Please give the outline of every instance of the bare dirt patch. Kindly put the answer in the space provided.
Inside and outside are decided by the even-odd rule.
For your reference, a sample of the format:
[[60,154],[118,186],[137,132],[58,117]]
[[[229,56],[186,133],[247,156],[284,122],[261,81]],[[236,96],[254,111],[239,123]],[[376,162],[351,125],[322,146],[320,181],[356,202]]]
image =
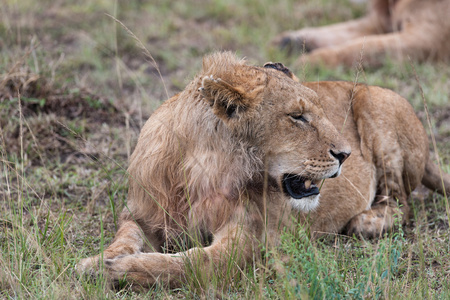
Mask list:
[[43,76],[32,72],[30,68],[23,63],[18,62],[7,72],[0,75],[0,104],[1,112],[0,125],[2,129],[2,143],[5,148],[5,153],[13,153],[18,154],[25,149],[32,164],[40,164],[43,156],[54,159],[58,157],[63,163],[69,158],[87,156],[95,157],[98,153],[88,146],[83,136],[88,133],[93,135],[100,134],[102,125],[117,128],[125,128],[127,124],[137,124],[135,113],[129,113],[126,108],[119,103],[110,101],[86,89],[63,87],[59,87],[49,81]]

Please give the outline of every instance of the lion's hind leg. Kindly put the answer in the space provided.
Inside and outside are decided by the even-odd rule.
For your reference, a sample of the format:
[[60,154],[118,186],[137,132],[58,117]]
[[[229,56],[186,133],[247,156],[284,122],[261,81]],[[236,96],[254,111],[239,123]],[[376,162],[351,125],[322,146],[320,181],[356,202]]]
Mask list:
[[[377,237],[393,228],[397,219],[399,225],[406,223],[409,219],[409,207],[407,201],[411,193],[420,182],[424,171],[424,162],[428,157],[428,142],[421,123],[417,118],[412,108],[405,99],[392,92],[374,87],[368,88],[361,85],[361,90],[357,91],[353,104],[354,117],[361,140],[361,148],[363,157],[369,158],[375,169],[375,187],[376,194],[368,207],[363,211],[351,218],[347,224],[346,229],[349,234],[356,234],[367,237]],[[401,126],[401,124],[408,124],[408,126]]]
[[377,158],[378,164],[376,164],[377,172],[376,178],[377,186],[377,193],[372,203],[370,208],[353,217],[346,226],[347,233],[350,235],[355,234],[367,238],[374,238],[381,237],[383,233],[390,231],[397,224],[402,225],[409,220],[409,208],[407,200],[410,193],[405,191],[405,184],[403,180],[403,169],[404,161],[400,152],[396,151],[398,144],[393,140],[390,141],[390,151],[383,151],[383,144],[377,143],[379,147],[376,149],[375,154]]
[[370,208],[353,217],[346,226],[347,233],[351,235],[355,234],[367,238],[374,238],[381,237],[383,233],[387,232],[394,228],[396,224],[401,225],[405,224],[409,219],[409,208],[407,200],[410,193],[406,192],[402,174],[402,169],[403,161],[400,155],[394,151],[387,154],[383,155],[382,166],[378,166],[377,174],[377,194],[374,199]]

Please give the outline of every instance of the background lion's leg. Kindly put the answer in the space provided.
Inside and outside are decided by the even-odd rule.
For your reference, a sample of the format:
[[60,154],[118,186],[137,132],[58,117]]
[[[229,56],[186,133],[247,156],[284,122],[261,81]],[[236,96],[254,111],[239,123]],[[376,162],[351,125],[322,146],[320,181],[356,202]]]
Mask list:
[[381,33],[381,27],[375,15],[370,15],[365,17],[358,19],[336,24],[321,27],[311,28],[304,28],[300,30],[292,31],[288,31],[280,34],[273,40],[273,44],[285,50],[289,53],[296,51],[300,52],[303,51],[309,52],[315,49],[325,47],[335,46],[360,37]]
[[343,65],[351,66],[361,60],[361,55],[363,65],[378,66],[384,63],[387,55],[396,59],[405,59],[409,57],[419,61],[424,59],[433,54],[433,48],[437,41],[433,40],[433,35],[421,34],[424,29],[418,28],[417,30],[413,29],[399,32],[380,35],[375,35],[363,37],[330,47],[321,48],[301,56],[298,61],[298,64],[302,65],[310,63],[313,64],[323,64],[330,67],[334,67],[342,64]]
[[111,259],[105,260],[105,267],[110,279],[117,281],[126,278],[127,281],[144,287],[150,287],[156,283],[167,284],[171,287],[176,287],[181,285],[187,278],[191,278],[198,284],[203,285],[209,283],[210,275],[213,273],[219,276],[233,276],[229,271],[238,272],[237,266],[243,267],[247,261],[251,261],[254,254],[254,247],[258,246],[248,234],[250,229],[237,225],[227,227],[215,235],[213,242],[210,246],[202,248],[198,246],[187,251],[174,254],[152,253],[138,253],[133,255],[121,256]]

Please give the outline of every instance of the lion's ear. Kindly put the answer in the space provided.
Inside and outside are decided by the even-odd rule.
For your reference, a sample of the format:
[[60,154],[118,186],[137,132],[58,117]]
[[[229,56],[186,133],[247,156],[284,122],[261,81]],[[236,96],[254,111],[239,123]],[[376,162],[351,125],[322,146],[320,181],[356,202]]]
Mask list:
[[224,81],[219,78],[216,79],[211,76],[205,76],[202,81],[202,85],[199,89],[205,99],[212,107],[215,114],[221,118],[226,119],[232,118],[246,109],[246,99],[245,92],[242,88],[233,86]]
[[299,82],[299,80],[292,71],[291,71],[281,63],[275,62],[277,63],[270,62],[266,62],[263,67],[266,68],[271,68],[282,72],[290,78],[297,82]]

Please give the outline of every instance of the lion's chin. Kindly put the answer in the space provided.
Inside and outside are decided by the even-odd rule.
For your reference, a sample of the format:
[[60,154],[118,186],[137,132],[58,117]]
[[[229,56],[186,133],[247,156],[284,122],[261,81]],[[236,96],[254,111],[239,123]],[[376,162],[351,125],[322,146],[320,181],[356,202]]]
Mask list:
[[293,209],[303,212],[309,212],[313,211],[319,206],[319,202],[320,194],[316,194],[318,195],[307,196],[309,197],[304,197],[300,199],[290,198],[290,205],[291,205]]

